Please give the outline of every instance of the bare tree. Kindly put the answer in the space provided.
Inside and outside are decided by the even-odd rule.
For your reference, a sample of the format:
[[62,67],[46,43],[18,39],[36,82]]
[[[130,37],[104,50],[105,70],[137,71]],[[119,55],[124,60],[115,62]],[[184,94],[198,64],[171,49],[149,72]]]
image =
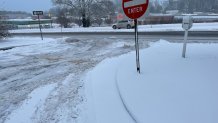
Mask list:
[[61,26],[62,27],[66,28],[69,27],[70,23],[70,19],[66,17],[68,16],[67,15],[66,12],[67,14],[67,9],[62,8],[58,9],[57,20],[56,19],[57,23],[59,23]]
[[52,0],[53,4],[56,5],[64,7],[67,7],[70,11],[71,9],[70,13],[77,17],[82,23],[83,27],[87,27],[90,26],[90,21],[96,20],[100,23],[97,24],[101,24],[102,18],[107,18],[105,17],[111,14],[116,12],[115,11],[116,8],[113,2],[109,0]]
[[93,21],[99,25],[100,26],[103,21],[102,19],[108,19],[108,16],[116,14],[115,13],[116,7],[114,3],[112,1],[106,0],[104,1],[99,1],[93,4],[92,3],[91,10],[91,14],[93,18]]
[[163,8],[156,0],[155,2],[150,4],[149,7],[151,13],[159,13],[163,12]]
[[53,4],[55,5],[64,6],[70,8],[72,10],[76,10],[77,14],[78,14],[79,18],[82,18],[83,27],[88,27],[90,24],[90,8],[92,4],[95,1],[93,0],[52,0]]

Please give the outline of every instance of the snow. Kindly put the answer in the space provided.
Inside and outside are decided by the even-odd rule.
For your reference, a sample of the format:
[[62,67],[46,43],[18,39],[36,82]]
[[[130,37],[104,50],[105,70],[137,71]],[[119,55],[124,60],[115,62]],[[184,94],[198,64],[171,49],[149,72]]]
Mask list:
[[[134,49],[134,40],[125,38],[120,40],[116,36],[112,38],[92,39],[79,38],[59,39],[45,38],[43,41],[39,38],[28,37],[26,38],[10,38],[5,41],[1,41],[1,48],[14,47],[10,50],[0,51],[0,93],[0,122],[4,122],[8,123],[13,122],[19,123],[28,122],[55,122],[64,123],[68,122],[89,123],[135,123],[133,122],[143,123],[147,122],[154,123],[214,123],[218,123],[218,98],[217,100],[218,90],[217,76],[218,70],[218,44],[198,44],[189,43],[187,47],[187,58],[182,59],[182,44],[178,43],[169,43],[162,40],[155,43],[151,43],[149,48],[141,50],[141,68],[142,72],[140,75],[136,72],[135,63],[135,51],[124,55],[118,56]],[[141,44],[142,48],[146,48],[148,42],[141,38]],[[89,71],[85,79],[82,77]]]
[[133,118],[139,123],[199,123],[218,123],[218,97],[217,99],[218,91],[217,75],[218,71],[218,44],[188,44],[187,51],[187,58],[182,58],[182,44],[178,43],[170,43],[162,40],[156,43],[151,43],[151,47],[140,51],[141,55],[141,74],[136,73],[135,56],[135,51],[115,58],[105,60],[95,67],[87,76],[87,86],[92,85],[91,88],[87,88],[87,92],[92,93],[93,96],[89,96],[89,99],[93,101],[93,107],[95,107],[95,123],[128,122],[133,122]]
[[19,108],[12,112],[10,116],[9,116],[5,122],[6,123],[29,123],[33,120],[30,119],[32,118],[35,111],[37,111],[37,109],[43,105],[44,105],[45,101],[45,100],[49,94],[56,86],[56,84],[50,84],[36,89],[32,92],[30,94],[28,97]]
[[47,43],[54,40],[55,39],[48,39],[48,38],[45,40],[41,40],[38,38],[28,38],[28,40],[26,40],[26,38],[21,37],[17,38],[19,37],[13,37],[15,38],[10,38],[9,42],[8,40],[7,40],[3,42],[4,41],[1,41],[0,50],[1,48],[10,47],[16,47],[30,45],[36,44]]
[[61,44],[61,40],[65,40],[64,39],[60,39],[58,40],[50,38],[46,38],[43,40],[38,39],[40,38],[28,38],[16,37],[14,38],[9,38],[11,39],[1,43],[0,49],[9,48],[13,48],[12,49],[4,51],[2,51],[0,50],[0,61],[16,60],[19,59],[23,58],[24,56],[40,54],[45,53],[49,53],[56,52],[67,49],[70,47],[63,44]]
[[[101,63],[94,69],[92,71],[88,76],[86,81],[87,85],[87,92],[88,100],[87,98],[89,105],[92,104],[94,105],[90,106],[89,112],[93,113],[88,115],[90,116],[89,117],[95,117],[88,123],[116,123],[120,122],[125,123],[131,123],[133,122],[131,118],[130,118],[128,114],[123,107],[121,101],[120,103],[120,98],[118,94],[117,95],[118,92],[114,83],[116,74],[116,72],[114,72],[118,66],[119,65],[116,59],[112,59],[114,60],[107,60]],[[94,116],[93,115],[94,112]]]
[[[64,123],[70,122],[75,123],[90,123],[91,120],[95,123],[95,112],[94,108],[88,112],[83,111],[86,101],[90,102],[92,100],[87,100],[84,91],[84,82],[83,78],[87,72],[104,59],[107,58],[120,55],[131,51],[134,47],[134,40],[126,38],[108,37],[86,37],[75,37],[73,36],[67,39],[57,38],[59,39],[46,38],[42,41],[39,37],[21,37],[9,38],[0,41],[1,48],[6,48],[7,50],[0,50],[0,118],[0,122],[12,122],[19,117],[18,122],[24,122],[22,121],[41,123],[53,122]],[[123,117],[129,118],[127,113],[122,108],[122,104],[119,102],[113,102],[121,105],[119,111],[123,113]],[[142,47],[147,47],[147,43],[142,38]],[[41,90],[46,90],[45,95],[37,95],[36,93],[41,94]],[[54,89],[50,89],[50,84],[55,84]],[[92,114],[94,115],[86,115],[86,113]],[[119,118],[118,112],[116,118]],[[114,96],[115,99],[120,97]],[[7,49],[9,47],[13,49]],[[27,115],[23,113],[28,113]]]
[[[76,27],[72,28],[62,28],[62,31],[61,28],[43,29],[42,28],[42,32],[46,33],[63,32],[132,32],[135,30],[131,29],[117,29],[115,30],[111,28],[113,27],[93,27],[85,28],[79,27]],[[163,31],[183,31],[182,26],[182,24],[158,24],[154,25],[139,25],[139,32],[146,32]],[[189,31],[217,31],[218,29],[217,23],[194,23],[192,29]],[[17,30],[12,30],[9,32],[14,33],[39,33],[39,29],[21,29]]]

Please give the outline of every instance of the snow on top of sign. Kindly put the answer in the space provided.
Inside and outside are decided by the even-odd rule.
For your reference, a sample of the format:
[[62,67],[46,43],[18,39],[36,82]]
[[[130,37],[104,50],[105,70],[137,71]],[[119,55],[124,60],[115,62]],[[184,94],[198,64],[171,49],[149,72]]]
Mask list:
[[124,3],[124,7],[127,8],[133,6],[144,4],[146,4],[146,0],[131,0],[133,1],[129,1]]

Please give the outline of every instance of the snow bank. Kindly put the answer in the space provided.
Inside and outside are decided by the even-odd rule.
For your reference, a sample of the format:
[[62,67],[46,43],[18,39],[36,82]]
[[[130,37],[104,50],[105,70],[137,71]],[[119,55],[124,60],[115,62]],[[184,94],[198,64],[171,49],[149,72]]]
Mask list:
[[188,44],[187,51],[187,58],[183,59],[181,56],[182,52],[182,44],[174,43],[169,43],[165,41],[161,41],[154,44],[148,49],[141,50],[141,75],[137,74],[135,64],[135,52],[116,58],[106,60],[99,64],[92,72],[91,78],[93,95],[94,107],[95,105],[96,118],[99,123],[104,122],[128,122],[132,121],[128,115],[123,116],[125,110],[118,96],[118,91],[115,89],[116,81],[126,106],[140,123],[196,123],[218,123],[218,97],[217,99],[218,89],[218,44]]
[[112,60],[108,60],[104,61],[101,63],[94,69],[90,72],[89,73],[86,82],[86,94],[88,98],[88,105],[89,103],[88,112],[88,119],[87,123],[134,123],[129,115],[126,111],[121,101],[117,90],[115,81],[116,79],[116,71],[119,64],[119,59],[114,59]]
[[122,94],[129,107],[141,122],[160,123],[205,123],[207,122],[214,123],[218,122],[218,98],[216,98],[218,93],[218,76],[217,78],[218,68],[217,64],[218,62],[218,44],[189,44],[188,47],[187,54],[188,58],[185,59],[181,58],[181,54],[182,44],[172,44],[162,41],[148,49],[142,51],[141,59],[142,73],[141,75],[136,75],[135,68],[134,54],[127,56],[120,66],[118,71],[117,80]]

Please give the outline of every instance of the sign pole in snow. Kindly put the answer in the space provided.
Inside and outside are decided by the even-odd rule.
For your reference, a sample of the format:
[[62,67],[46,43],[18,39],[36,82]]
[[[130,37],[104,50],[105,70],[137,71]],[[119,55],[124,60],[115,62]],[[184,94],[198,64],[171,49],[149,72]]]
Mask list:
[[136,62],[137,72],[140,73],[140,68],[139,51],[138,34],[138,26],[137,19],[141,17],[146,11],[148,7],[149,1],[150,0],[122,0],[122,5],[125,15],[131,19],[134,19],[135,35],[135,41],[136,57]]
[[141,73],[140,72],[140,66],[139,53],[139,49],[138,36],[138,26],[137,19],[134,19],[134,23],[135,27],[134,25],[135,29],[135,42],[136,56],[136,60],[137,72]]
[[188,31],[192,26],[193,24],[193,20],[191,16],[184,16],[183,19],[182,27],[185,31],[184,40],[183,46],[182,57],[185,58],[186,56],[186,49],[187,45]]
[[183,48],[182,57],[185,58],[186,57],[186,53],[187,41],[188,34],[188,30],[185,30],[185,34],[184,39]]
[[37,15],[38,17],[38,22],[41,36],[42,41],[43,39],[42,31],[41,27],[41,23],[39,15],[43,15],[43,11],[33,11],[33,15]]
[[40,29],[41,38],[43,41],[43,37],[41,28],[41,24],[40,19],[38,14],[38,16],[39,27]]

